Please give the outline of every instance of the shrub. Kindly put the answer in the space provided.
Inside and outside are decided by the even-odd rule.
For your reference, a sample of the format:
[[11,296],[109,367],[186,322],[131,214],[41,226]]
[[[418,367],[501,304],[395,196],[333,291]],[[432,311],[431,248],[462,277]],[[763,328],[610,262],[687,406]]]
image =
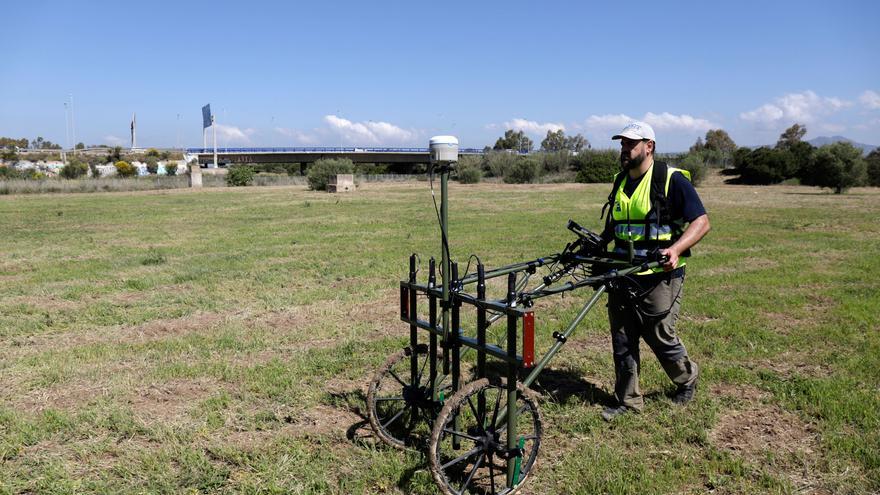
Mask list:
[[541,164],[539,160],[535,157],[529,156],[519,156],[507,173],[504,177],[504,182],[509,183],[532,183],[539,176]]
[[238,187],[251,185],[254,179],[255,171],[253,167],[249,166],[235,166],[230,169],[226,177],[227,186]]
[[545,173],[556,173],[564,171],[568,169],[572,154],[567,150],[563,150],[559,151],[541,153],[542,168]]
[[621,171],[620,158],[619,152],[611,149],[606,150],[589,150],[583,151],[574,156],[572,161],[578,172],[576,180],[583,183],[608,183],[612,182],[615,175]]
[[146,157],[152,157],[157,158],[161,155],[160,154],[158,150],[154,148],[149,148],[146,153]]
[[374,175],[389,174],[389,166],[386,164],[378,164],[364,163],[355,165],[355,169],[356,173],[364,175]]
[[66,179],[76,179],[85,176],[89,172],[89,168],[88,164],[78,160],[79,159],[71,159],[60,171],[60,176]]
[[120,160],[114,164],[118,176],[123,177],[131,177],[137,175],[137,169],[132,165],[125,161]]
[[707,165],[703,160],[699,153],[689,153],[678,163],[678,167],[690,172],[692,182],[694,186],[698,186],[706,176]]
[[465,155],[466,156],[461,156],[455,170],[456,175],[459,182],[467,184],[478,183],[482,178],[482,171],[481,166],[482,162],[481,157]]
[[753,150],[745,148],[739,148],[734,155],[734,164],[740,175],[739,182],[746,184],[775,184],[797,175],[799,168],[792,153],[786,150],[763,147]]
[[866,158],[867,166],[867,185],[876,187],[880,185],[880,148],[879,148],[872,151]]
[[322,159],[317,161],[308,169],[307,178],[309,184],[309,188],[313,190],[327,190],[327,186],[332,178],[339,174],[352,174],[354,170],[354,166],[352,160],[345,158],[340,159]]
[[177,175],[178,169],[178,164],[176,160],[170,160],[165,163],[165,173],[169,176],[173,176]]
[[507,174],[517,161],[520,156],[515,153],[504,151],[498,151],[494,152],[486,153],[482,168],[492,177],[503,177]]
[[145,160],[146,168],[148,173],[152,175],[157,174],[158,170],[158,159],[154,156],[148,154]]
[[839,142],[819,148],[816,152],[801,178],[801,184],[833,189],[836,194],[840,194],[850,188],[864,183],[866,175],[866,164],[860,149],[847,142]]

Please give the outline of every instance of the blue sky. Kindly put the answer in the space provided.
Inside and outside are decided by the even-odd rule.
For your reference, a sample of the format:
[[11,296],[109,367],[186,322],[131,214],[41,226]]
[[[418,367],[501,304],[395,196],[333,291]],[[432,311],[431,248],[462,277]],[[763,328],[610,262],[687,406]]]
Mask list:
[[0,136],[43,138],[66,144],[65,103],[72,93],[77,142],[128,145],[130,116],[137,114],[138,146],[201,146],[201,106],[210,103],[217,119],[220,146],[424,146],[433,134],[454,134],[464,146],[488,146],[508,128],[522,129],[539,143],[548,130],[563,128],[567,134],[582,133],[596,147],[611,147],[610,136],[630,119],[646,120],[656,128],[659,152],[684,150],[710,128],[725,128],[739,145],[773,144],[782,130],[796,122],[807,125],[807,138],[839,134],[867,144],[880,144],[880,30],[874,24],[880,16],[880,2],[628,2],[624,8],[596,2],[163,2],[12,2],[4,8],[4,61],[0,69]]

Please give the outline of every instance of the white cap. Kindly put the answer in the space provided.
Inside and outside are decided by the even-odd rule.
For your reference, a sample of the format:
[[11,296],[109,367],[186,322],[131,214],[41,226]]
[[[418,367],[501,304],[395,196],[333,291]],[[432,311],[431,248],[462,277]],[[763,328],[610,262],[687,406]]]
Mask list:
[[633,122],[625,126],[621,132],[613,136],[612,140],[620,139],[624,137],[635,140],[641,140],[645,139],[655,141],[655,134],[653,128],[648,124],[644,122],[640,122]]

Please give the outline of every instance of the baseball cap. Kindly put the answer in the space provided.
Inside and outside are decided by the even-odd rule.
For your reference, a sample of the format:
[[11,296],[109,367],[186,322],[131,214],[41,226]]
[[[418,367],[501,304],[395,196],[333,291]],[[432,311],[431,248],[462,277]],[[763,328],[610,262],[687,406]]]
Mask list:
[[640,140],[645,139],[655,141],[655,134],[653,128],[648,124],[644,122],[640,122],[633,122],[625,126],[621,132],[613,136],[611,140],[617,140],[624,137],[635,140]]

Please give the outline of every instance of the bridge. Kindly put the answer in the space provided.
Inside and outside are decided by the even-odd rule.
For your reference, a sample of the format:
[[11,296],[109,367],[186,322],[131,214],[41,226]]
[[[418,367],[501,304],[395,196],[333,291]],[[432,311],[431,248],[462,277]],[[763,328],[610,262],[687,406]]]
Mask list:
[[[333,147],[272,147],[270,148],[217,148],[217,160],[219,165],[258,163],[310,163],[325,158],[347,158],[356,163],[409,164],[429,164],[429,148]],[[213,164],[213,148],[186,148],[186,154],[197,155],[199,164]],[[481,149],[467,148],[459,149],[459,155],[481,155],[485,152]]]

